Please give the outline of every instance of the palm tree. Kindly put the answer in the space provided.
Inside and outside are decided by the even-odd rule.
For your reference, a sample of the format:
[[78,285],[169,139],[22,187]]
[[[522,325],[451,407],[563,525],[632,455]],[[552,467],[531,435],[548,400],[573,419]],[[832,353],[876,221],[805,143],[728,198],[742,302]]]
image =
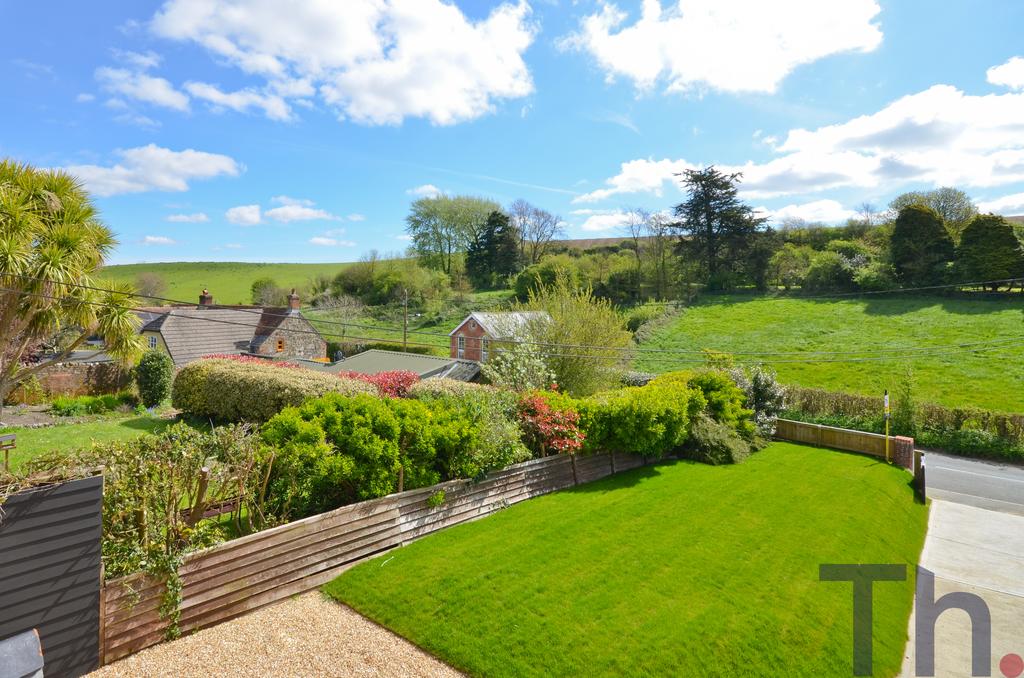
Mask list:
[[[0,416],[3,399],[18,385],[69,356],[92,335],[102,336],[108,353],[117,360],[130,364],[140,355],[142,346],[137,330],[140,321],[130,308],[134,290],[128,285],[98,285],[94,279],[116,242],[110,230],[99,221],[96,209],[79,180],[60,170],[41,170],[10,160],[0,160],[0,348]],[[25,360],[27,351],[47,338],[71,329],[73,338],[56,355],[32,364]]]

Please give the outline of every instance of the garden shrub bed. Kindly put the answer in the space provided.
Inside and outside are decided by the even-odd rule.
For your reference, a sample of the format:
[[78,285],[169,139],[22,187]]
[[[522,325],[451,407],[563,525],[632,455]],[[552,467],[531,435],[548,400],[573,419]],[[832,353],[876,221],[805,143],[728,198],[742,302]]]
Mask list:
[[121,392],[116,394],[98,395],[64,396],[58,396],[51,401],[50,411],[57,416],[66,417],[73,417],[87,415],[104,414],[117,411],[129,412],[138,404],[138,399],[132,392]]

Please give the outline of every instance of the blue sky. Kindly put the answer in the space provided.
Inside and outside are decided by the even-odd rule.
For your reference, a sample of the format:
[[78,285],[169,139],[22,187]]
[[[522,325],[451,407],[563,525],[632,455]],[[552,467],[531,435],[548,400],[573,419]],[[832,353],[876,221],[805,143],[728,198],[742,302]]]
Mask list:
[[121,240],[113,263],[190,260],[259,261],[347,261],[371,249],[399,252],[409,201],[435,190],[492,197],[504,204],[521,197],[562,216],[570,237],[617,236],[623,208],[668,209],[682,198],[672,173],[712,163],[744,171],[744,197],[778,221],[790,217],[839,222],[865,202],[881,207],[900,191],[944,185],[962,186],[988,211],[1024,214],[1024,4],[1013,0],[959,1],[796,0],[772,3],[754,0],[443,2],[439,0],[310,0],[293,4],[269,0],[171,0],[160,2],[62,3],[44,16],[30,3],[4,3],[5,40],[0,45],[0,72],[8,94],[0,113],[0,154],[41,166],[69,168],[95,193],[104,218]]

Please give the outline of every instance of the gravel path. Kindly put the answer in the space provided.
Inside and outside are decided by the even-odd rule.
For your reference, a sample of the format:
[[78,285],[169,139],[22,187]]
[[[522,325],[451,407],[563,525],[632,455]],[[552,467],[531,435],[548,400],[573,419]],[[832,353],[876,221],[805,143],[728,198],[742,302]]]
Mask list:
[[400,637],[363,617],[349,608],[313,591],[177,640],[153,647],[89,674],[90,678],[150,677],[205,678],[212,676],[396,676],[409,677],[461,676],[458,672]]

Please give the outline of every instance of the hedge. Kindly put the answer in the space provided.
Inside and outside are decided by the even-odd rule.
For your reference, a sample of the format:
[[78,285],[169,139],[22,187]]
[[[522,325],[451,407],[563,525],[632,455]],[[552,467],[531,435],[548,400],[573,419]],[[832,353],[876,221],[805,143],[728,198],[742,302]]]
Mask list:
[[[933,404],[917,404],[914,408],[914,431],[891,430],[895,434],[912,434],[921,446],[938,448],[954,454],[1020,460],[1024,460],[1024,415],[993,412],[973,407],[951,408]],[[867,396],[793,386],[786,386],[786,418],[879,433],[884,432],[883,399],[879,396]]]
[[174,407],[192,415],[228,422],[245,421],[260,422],[268,420],[286,407],[299,405],[307,399],[335,392],[345,395],[377,394],[376,387],[364,382],[302,368],[289,368],[258,362],[249,362],[220,358],[214,358],[193,362],[181,369],[175,379],[172,391],[172,403]]

